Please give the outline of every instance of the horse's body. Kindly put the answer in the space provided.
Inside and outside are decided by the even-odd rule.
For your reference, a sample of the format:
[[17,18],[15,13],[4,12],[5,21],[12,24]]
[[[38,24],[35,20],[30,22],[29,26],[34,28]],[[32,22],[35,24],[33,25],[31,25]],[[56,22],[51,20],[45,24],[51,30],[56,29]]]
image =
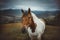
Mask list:
[[[32,25],[32,27],[31,26],[29,26],[29,21],[28,22],[27,24],[24,24],[24,20],[23,23],[27,31],[28,31],[29,36],[31,38],[31,40],[33,40],[34,37],[37,37],[38,40],[41,40],[41,36],[44,33],[44,30],[45,30],[45,24],[44,21],[43,21],[37,17],[34,13],[31,12],[31,13],[30,13],[30,9],[29,9],[28,15],[25,18],[28,17],[28,20],[29,20],[29,17],[28,16],[33,16],[31,18],[33,17],[33,19],[30,19],[30,22],[31,24],[30,25]],[[30,14],[30,15],[29,15]],[[27,20],[27,19],[26,19]],[[33,21],[32,21],[33,20]],[[32,22],[32,23],[31,22]],[[35,25],[36,24],[36,25]],[[34,26],[33,26],[34,25]],[[36,27],[35,27],[36,26]]]
[[27,29],[30,37],[35,36],[37,36],[38,40],[40,38],[43,33],[45,29],[45,23],[41,20],[33,13],[31,13],[33,17],[34,22],[37,24],[35,31],[35,32],[32,33],[32,31],[30,27],[27,28],[29,29]]

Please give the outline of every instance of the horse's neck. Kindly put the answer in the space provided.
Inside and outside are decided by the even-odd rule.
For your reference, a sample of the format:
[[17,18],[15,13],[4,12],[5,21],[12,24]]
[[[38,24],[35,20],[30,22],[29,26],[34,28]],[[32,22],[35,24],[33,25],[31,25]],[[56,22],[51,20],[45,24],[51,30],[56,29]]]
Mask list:
[[[35,32],[37,32],[35,31],[41,29],[40,25],[41,27],[41,23],[42,24],[44,23],[39,21],[41,20],[33,13],[31,13],[31,14],[33,18],[34,23],[36,23],[35,27],[33,26],[32,28],[31,25],[28,29],[28,32],[33,32],[31,33]],[[32,30],[31,31],[31,29],[32,29]]]
[[33,34],[34,31],[35,33],[36,25],[36,21],[35,23],[36,19],[38,19],[34,13],[31,13],[33,18],[32,24],[28,26],[31,28]]

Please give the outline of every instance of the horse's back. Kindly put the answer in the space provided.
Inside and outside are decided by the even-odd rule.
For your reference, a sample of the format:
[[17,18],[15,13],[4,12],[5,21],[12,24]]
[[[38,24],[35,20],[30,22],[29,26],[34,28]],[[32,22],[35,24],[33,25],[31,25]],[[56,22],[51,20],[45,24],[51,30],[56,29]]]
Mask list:
[[45,20],[42,18],[39,19],[45,24]]

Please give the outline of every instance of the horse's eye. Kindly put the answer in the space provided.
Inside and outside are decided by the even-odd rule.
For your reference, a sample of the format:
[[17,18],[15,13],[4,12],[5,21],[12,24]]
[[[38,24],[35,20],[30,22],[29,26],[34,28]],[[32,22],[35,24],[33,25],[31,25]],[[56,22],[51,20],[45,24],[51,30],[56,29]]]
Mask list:
[[30,16],[29,18],[31,18]]

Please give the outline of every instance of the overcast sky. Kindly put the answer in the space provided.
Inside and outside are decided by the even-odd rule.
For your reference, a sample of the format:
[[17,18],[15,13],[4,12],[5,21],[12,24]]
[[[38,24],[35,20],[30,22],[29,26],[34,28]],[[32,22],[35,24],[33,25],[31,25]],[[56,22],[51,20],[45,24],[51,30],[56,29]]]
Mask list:
[[11,9],[23,9],[28,10],[26,9],[31,8],[31,10],[36,10],[47,11],[47,10],[52,11],[50,10],[55,11],[53,10],[58,10],[58,8],[57,4],[55,0],[0,0],[0,10]]

